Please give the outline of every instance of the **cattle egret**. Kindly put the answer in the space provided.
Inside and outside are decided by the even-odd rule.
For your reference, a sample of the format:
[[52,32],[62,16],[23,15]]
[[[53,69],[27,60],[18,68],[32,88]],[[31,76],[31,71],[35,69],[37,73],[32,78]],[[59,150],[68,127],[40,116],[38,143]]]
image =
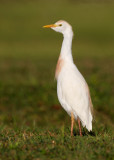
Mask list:
[[76,66],[73,61],[72,54],[72,43],[73,33],[71,25],[65,21],[61,20],[54,24],[43,26],[45,28],[50,28],[58,32],[62,33],[64,38],[63,41],[61,51],[58,60],[55,73],[55,77],[57,81],[57,93],[60,103],[65,110],[71,117],[71,136],[73,135],[73,131],[74,119],[78,120],[79,129],[80,133],[80,136],[82,136],[80,121],[81,121],[83,127],[86,127],[90,132],[92,129],[92,118],[93,120],[92,113],[92,108],[93,108],[89,90],[88,86],[84,78]]

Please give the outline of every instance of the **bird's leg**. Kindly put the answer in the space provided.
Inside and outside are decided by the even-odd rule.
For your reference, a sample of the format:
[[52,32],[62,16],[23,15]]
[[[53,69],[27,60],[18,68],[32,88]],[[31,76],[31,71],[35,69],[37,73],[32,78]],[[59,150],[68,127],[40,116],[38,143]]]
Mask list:
[[78,122],[79,128],[80,136],[82,136],[81,128],[80,119],[78,117]]
[[74,120],[74,116],[72,112],[71,113],[71,136],[73,136],[73,130]]

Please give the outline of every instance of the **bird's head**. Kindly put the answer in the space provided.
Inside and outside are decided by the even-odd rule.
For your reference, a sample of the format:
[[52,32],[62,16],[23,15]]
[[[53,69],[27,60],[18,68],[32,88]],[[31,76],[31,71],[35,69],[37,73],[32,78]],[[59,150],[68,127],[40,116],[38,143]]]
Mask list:
[[64,35],[70,33],[72,33],[73,34],[71,25],[67,22],[62,20],[57,21],[56,23],[48,25],[43,26],[43,28],[50,28],[56,31],[57,32],[59,32],[63,34]]

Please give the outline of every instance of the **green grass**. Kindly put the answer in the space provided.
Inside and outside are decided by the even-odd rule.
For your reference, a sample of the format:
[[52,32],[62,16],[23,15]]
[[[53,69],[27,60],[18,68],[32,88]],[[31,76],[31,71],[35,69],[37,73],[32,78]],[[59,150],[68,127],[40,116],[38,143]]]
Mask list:
[[[51,1],[24,1],[16,2],[12,1],[0,2],[0,19],[1,23],[0,28],[0,160],[32,160],[30,159],[37,160],[69,160],[73,159],[84,160],[113,160],[114,154],[114,108],[114,99],[113,101],[114,87],[113,85],[114,81],[113,71],[114,65],[114,22],[113,18],[114,12],[114,3],[98,3],[98,1],[94,1],[93,3],[82,3],[71,1]],[[41,26],[55,22],[60,19],[64,19],[71,23],[74,31],[73,52],[74,61],[90,86],[91,95],[94,107],[95,117],[93,124],[93,130],[90,134],[86,129],[83,129],[83,137],[79,136],[78,126],[75,124],[74,132],[74,136],[70,138],[70,118],[67,114],[61,107],[58,101],[56,91],[56,82],[54,79],[54,71],[56,66],[56,62],[59,55],[62,39],[61,35],[51,30],[45,29],[45,31]]]

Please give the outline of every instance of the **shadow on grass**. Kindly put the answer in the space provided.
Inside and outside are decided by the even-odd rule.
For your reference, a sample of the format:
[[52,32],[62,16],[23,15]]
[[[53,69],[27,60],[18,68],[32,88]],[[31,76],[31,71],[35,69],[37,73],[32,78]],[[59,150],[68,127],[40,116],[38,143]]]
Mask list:
[[[82,136],[91,136],[95,137],[96,135],[94,131],[92,131],[88,132],[87,130],[83,129],[82,132]],[[78,133],[75,129],[74,132],[73,130],[74,136],[80,136],[79,130]]]

